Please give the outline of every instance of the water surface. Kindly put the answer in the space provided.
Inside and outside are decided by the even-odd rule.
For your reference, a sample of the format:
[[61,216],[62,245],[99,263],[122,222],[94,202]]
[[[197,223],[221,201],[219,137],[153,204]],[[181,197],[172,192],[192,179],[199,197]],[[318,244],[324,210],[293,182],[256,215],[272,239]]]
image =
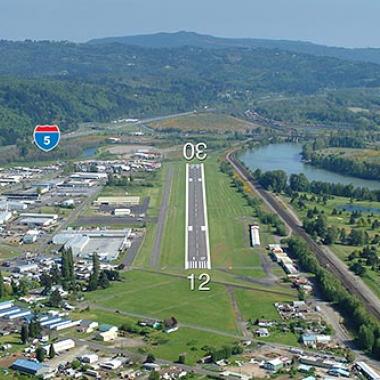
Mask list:
[[314,167],[303,162],[300,154],[302,150],[302,144],[286,143],[271,144],[243,152],[239,156],[240,160],[246,164],[252,170],[259,169],[263,171],[278,170],[283,170],[289,175],[303,173],[310,181],[315,180],[326,182],[347,184],[351,184],[356,187],[366,187],[372,190],[380,190],[380,182],[373,180],[367,180],[335,173],[330,171]]

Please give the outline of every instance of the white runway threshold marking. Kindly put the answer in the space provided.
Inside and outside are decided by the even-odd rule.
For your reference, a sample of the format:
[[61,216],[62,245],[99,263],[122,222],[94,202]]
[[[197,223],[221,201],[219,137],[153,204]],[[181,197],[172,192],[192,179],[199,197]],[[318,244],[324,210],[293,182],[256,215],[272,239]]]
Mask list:
[[[205,179],[204,166],[203,164],[186,164],[186,206],[185,237],[185,269],[211,269],[210,247],[209,240],[208,215],[207,210],[207,203]],[[192,192],[195,191],[193,186],[202,186],[201,190],[203,207],[199,209],[197,206],[197,198],[193,199],[194,205],[192,205],[193,209],[189,210],[190,202],[189,198],[190,186]],[[195,177],[194,174],[191,174],[191,169],[200,169],[201,173],[196,176],[199,181],[194,181]],[[189,251],[193,248],[197,254],[196,257],[189,258]],[[189,214],[193,212],[192,216],[191,227],[189,224]],[[196,225],[195,223],[198,219],[202,220],[202,225]],[[199,210],[203,214],[201,218],[199,218]],[[199,246],[203,247],[200,253],[199,251]],[[196,189],[199,193],[199,187]]]

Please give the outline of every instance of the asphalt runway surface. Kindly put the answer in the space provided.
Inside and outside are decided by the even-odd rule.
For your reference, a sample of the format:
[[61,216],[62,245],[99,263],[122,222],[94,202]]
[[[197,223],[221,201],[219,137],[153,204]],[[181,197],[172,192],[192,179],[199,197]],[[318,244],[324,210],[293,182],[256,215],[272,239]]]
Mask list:
[[185,248],[186,252],[185,263],[185,269],[211,269],[210,251],[209,244],[209,236],[207,214],[207,206],[205,184],[204,168],[203,164],[187,164],[186,171],[186,237]]

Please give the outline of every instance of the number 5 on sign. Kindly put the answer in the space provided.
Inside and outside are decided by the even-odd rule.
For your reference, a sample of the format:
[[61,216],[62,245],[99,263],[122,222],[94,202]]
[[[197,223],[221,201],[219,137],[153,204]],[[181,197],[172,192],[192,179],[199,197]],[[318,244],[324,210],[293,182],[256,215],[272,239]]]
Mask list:
[[35,145],[41,150],[45,152],[48,152],[56,148],[60,140],[60,128],[56,125],[39,125],[35,127],[33,136]]
[[195,145],[191,143],[186,143],[183,148],[183,154],[184,158],[188,161],[190,161],[196,158],[201,161],[205,160],[207,157],[206,149],[207,151],[207,145],[202,142]]

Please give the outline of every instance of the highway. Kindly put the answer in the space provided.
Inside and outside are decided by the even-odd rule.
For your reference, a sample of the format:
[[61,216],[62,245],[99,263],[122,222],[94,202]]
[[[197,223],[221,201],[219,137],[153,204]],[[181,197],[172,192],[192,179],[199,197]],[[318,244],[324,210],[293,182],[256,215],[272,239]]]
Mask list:
[[246,181],[253,191],[259,195],[268,206],[271,209],[280,217],[291,231],[303,239],[308,245],[310,249],[315,255],[322,266],[326,267],[329,270],[338,278],[348,291],[355,295],[363,301],[363,304],[374,317],[380,320],[380,301],[377,297],[360,278],[354,275],[338,257],[337,257],[326,247],[318,245],[304,230],[297,219],[294,217],[293,213],[283,207],[275,197],[260,186],[252,177],[249,173],[234,156],[235,151],[227,153],[226,158],[244,180]]
[[185,269],[211,269],[209,237],[207,211],[207,207],[205,183],[204,168],[203,164],[186,164],[186,220],[185,243]]

